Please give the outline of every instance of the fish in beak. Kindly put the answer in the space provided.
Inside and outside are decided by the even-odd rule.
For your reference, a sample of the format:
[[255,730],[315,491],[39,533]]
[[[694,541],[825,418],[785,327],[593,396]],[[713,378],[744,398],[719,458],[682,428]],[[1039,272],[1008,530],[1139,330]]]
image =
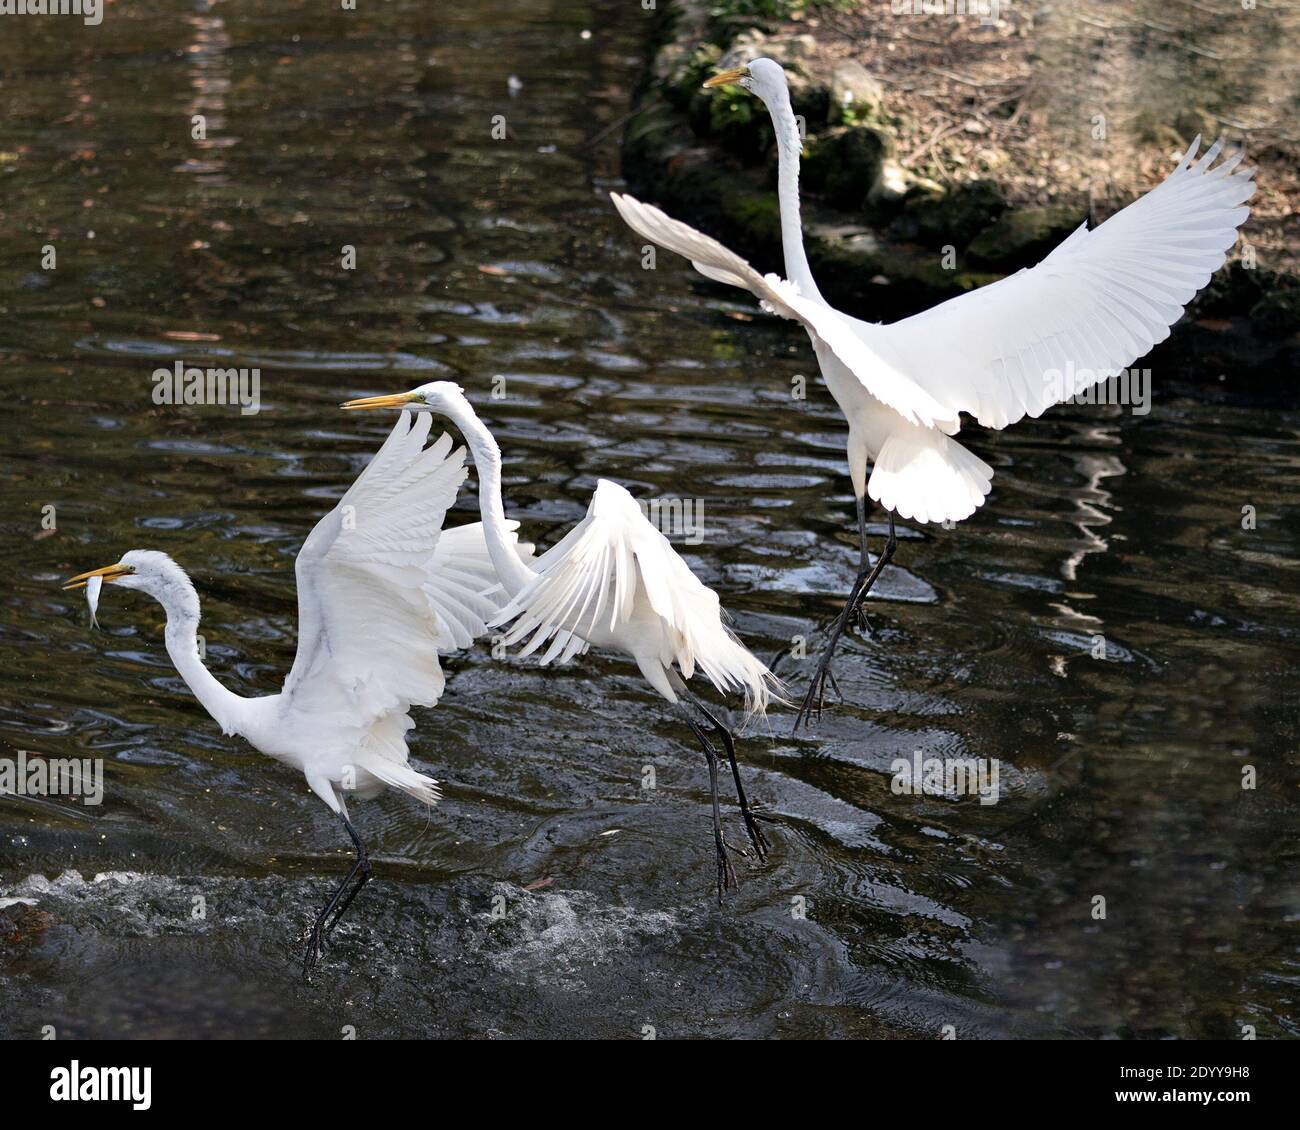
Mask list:
[[102,576],[93,576],[87,580],[85,589],[90,615],[91,628],[98,629],[97,608],[103,580]]
[[102,583],[110,583],[117,578],[134,573],[134,568],[129,565],[118,563],[77,575],[62,584],[63,591],[84,588],[91,578],[100,578]]

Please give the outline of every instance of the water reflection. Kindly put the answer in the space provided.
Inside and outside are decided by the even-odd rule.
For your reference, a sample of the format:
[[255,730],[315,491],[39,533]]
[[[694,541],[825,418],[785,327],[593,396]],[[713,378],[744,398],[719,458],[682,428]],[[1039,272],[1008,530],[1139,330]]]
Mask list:
[[176,168],[177,172],[195,174],[200,181],[219,183],[225,165],[220,156],[221,151],[238,143],[238,139],[227,134],[226,97],[231,85],[229,51],[231,43],[224,21],[215,11],[219,0],[199,0],[195,13],[187,19],[193,29],[193,38],[187,49],[194,95],[187,109],[191,125],[191,140],[195,148],[205,154],[204,158],[187,158]]

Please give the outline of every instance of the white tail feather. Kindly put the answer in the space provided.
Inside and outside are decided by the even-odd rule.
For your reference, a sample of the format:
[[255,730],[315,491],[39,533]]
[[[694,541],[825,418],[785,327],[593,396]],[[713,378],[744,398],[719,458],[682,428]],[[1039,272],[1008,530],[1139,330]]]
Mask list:
[[399,790],[430,806],[437,804],[441,798],[439,783],[434,779],[418,772],[408,765],[379,756],[360,755],[357,759],[357,766],[391,787]]
[[993,470],[982,460],[947,435],[931,429],[909,428],[895,432],[888,437],[876,458],[867,489],[870,497],[903,518],[921,523],[963,520],[971,515],[984,501],[989,491]]

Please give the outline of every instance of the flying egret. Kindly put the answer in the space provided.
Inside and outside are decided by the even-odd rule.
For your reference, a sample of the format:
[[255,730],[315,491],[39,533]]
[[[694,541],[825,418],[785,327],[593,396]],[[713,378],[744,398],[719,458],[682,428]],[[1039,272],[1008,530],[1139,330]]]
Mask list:
[[[327,939],[371,874],[367,851],[348,814],[344,794],[370,799],[392,786],[431,806],[440,798],[437,782],[409,766],[405,732],[413,727],[410,706],[434,706],[445,689],[438,653],[469,646],[505,601],[485,593],[496,585],[481,523],[442,530],[444,518],[468,472],[463,446],[454,451],[448,434],[425,448],[431,420],[402,415],[377,453],[333,509],[311,531],[296,560],[300,636],[294,663],[279,694],[247,699],[228,690],[205,667],[197,647],[200,601],[187,573],[167,553],[132,549],[117,563],[70,578],[64,589],[87,587],[97,596],[97,583],[146,592],[166,610],[165,645],[176,669],[225,735],[240,735],[261,752],[304,773],[309,787],[339,817],[357,852],[356,863],[331,895],[312,926],[304,959],[304,976],[309,976]],[[496,528],[495,535],[509,545],[515,539],[509,528]]]
[[699,581],[625,488],[608,480],[599,480],[585,517],[545,555],[533,560],[509,539],[501,488],[501,453],[496,441],[458,385],[440,380],[407,392],[348,401],[341,407],[353,410],[397,409],[443,415],[459,429],[469,446],[479,477],[479,505],[488,548],[498,578],[510,600],[491,624],[513,622],[502,640],[507,647],[530,637],[519,654],[526,656],[549,644],[540,663],[565,662],[593,645],[629,654],[653,689],[679,709],[704,752],[709,772],[719,900],[736,880],[722,829],[719,800],[719,754],[709,735],[719,740],[728,758],[747,835],[761,862],[769,847],[753,817],[742,782],[732,733],[685,685],[698,667],[719,692],[744,691],[748,714],[762,714],[778,685],[774,676],[724,625],[718,595]]
[[[761,99],[770,111],[778,147],[778,195],[786,281],[762,275],[723,245],[627,195],[610,194],[621,216],[639,235],[686,257],[708,278],[751,290],[769,310],[805,324],[825,381],[849,424],[847,454],[856,503],[860,556],[857,575],[796,716],[795,728],[821,710],[836,643],[896,549],[894,514],[921,523],[962,521],[987,497],[993,470],[955,440],[963,411],[987,428],[1001,429],[1116,375],[1164,339],[1189,302],[1223,262],[1250,210],[1242,204],[1254,194],[1253,170],[1239,170],[1240,154],[1213,165],[1223,148],[1220,140],[1198,159],[1198,136],[1168,179],[1090,232],[1085,221],[1038,265],[889,325],[868,323],[834,310],[821,298],[803,247],[798,180],[801,141],[784,71],[768,58],[708,78],[706,88],[735,82]],[[874,567],[867,552],[865,499],[868,495],[888,512],[889,534]]]

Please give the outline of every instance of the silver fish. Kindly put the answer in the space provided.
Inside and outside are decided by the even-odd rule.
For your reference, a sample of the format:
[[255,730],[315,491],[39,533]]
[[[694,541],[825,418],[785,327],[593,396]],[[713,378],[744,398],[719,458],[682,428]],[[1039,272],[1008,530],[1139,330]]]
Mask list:
[[91,618],[91,625],[94,629],[99,627],[96,616],[96,612],[103,579],[99,576],[94,576],[88,579],[85,589]]

